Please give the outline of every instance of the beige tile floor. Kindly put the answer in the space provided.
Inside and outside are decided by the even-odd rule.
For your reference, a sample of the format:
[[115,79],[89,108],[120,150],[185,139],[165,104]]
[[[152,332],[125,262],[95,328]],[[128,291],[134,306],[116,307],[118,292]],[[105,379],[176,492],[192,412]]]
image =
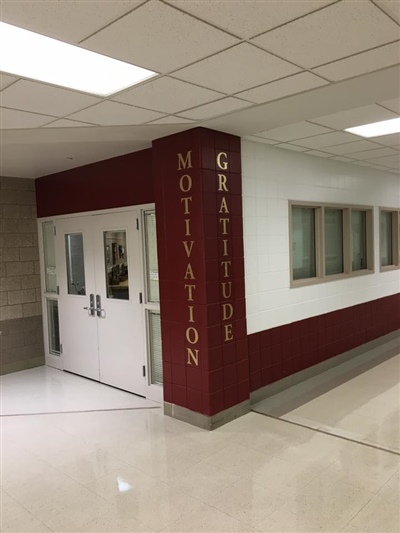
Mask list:
[[239,532],[349,532],[398,533],[400,529],[400,459],[399,455],[254,413],[249,414],[213,432],[207,432],[164,416],[160,409],[144,409],[13,416],[1,417],[1,531],[22,533],[39,532],[175,532],[186,533]]
[[400,353],[399,341],[394,341],[389,345],[383,346],[369,357],[368,365],[364,365],[368,357],[361,356],[349,365],[343,365],[313,378],[271,398],[264,400],[253,406],[255,412],[263,413],[325,432],[400,453]]

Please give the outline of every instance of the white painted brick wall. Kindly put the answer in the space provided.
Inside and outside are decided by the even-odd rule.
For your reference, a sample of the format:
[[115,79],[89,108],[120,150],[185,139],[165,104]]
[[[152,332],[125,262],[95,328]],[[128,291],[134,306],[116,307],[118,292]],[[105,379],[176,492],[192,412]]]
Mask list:
[[[246,281],[247,321],[248,333],[253,333],[291,322],[318,315],[397,293],[400,288],[400,270],[379,273],[379,245],[378,206],[400,208],[400,176],[357,165],[323,159],[248,141],[242,141],[244,234]],[[289,266],[289,237],[288,200],[368,205],[374,205],[375,274],[318,284],[307,287],[291,289]]]

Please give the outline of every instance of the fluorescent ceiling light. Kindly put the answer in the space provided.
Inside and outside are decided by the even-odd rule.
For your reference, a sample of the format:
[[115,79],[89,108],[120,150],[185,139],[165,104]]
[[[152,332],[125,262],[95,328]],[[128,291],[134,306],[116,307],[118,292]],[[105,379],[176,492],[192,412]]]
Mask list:
[[367,138],[380,136],[392,134],[400,132],[400,118],[396,118],[383,121],[345,129],[345,131]]
[[124,62],[51,38],[6,23],[0,22],[0,71],[11,74],[105,97],[120,91],[156,75],[155,72]]

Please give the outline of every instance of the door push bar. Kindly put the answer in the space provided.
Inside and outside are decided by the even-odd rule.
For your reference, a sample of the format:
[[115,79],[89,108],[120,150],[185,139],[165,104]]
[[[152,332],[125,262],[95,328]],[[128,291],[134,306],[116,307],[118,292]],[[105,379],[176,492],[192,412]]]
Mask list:
[[97,316],[97,317],[101,318],[105,318],[106,316],[105,310],[101,308],[101,297],[100,295],[96,295],[96,308],[95,305],[95,296],[94,294],[90,294],[89,299],[90,297],[90,303],[89,307],[82,308],[88,311],[88,316],[93,317]]

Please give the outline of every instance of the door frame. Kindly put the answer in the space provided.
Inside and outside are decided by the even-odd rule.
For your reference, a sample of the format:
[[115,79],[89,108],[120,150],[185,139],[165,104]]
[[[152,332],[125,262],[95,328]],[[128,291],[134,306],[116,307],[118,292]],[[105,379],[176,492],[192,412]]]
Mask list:
[[[143,320],[143,331],[145,346],[146,390],[146,398],[159,402],[163,402],[163,389],[162,385],[155,385],[150,383],[150,352],[147,318],[148,309],[159,310],[159,305],[147,302],[145,241],[144,230],[144,212],[155,210],[155,203],[149,203],[124,207],[64,214],[37,218],[41,289],[43,318],[43,334],[45,353],[45,364],[56,369],[64,370],[63,354],[58,355],[50,354],[48,334],[48,323],[47,300],[50,299],[58,300],[58,293],[46,292],[46,285],[44,255],[44,244],[42,226],[43,222],[52,222],[56,223],[58,219],[76,218],[86,216],[101,215],[128,212],[134,210],[138,211],[139,221],[139,249],[141,269],[140,276],[140,283],[144,297],[142,306]],[[60,341],[62,345],[62,339]]]

